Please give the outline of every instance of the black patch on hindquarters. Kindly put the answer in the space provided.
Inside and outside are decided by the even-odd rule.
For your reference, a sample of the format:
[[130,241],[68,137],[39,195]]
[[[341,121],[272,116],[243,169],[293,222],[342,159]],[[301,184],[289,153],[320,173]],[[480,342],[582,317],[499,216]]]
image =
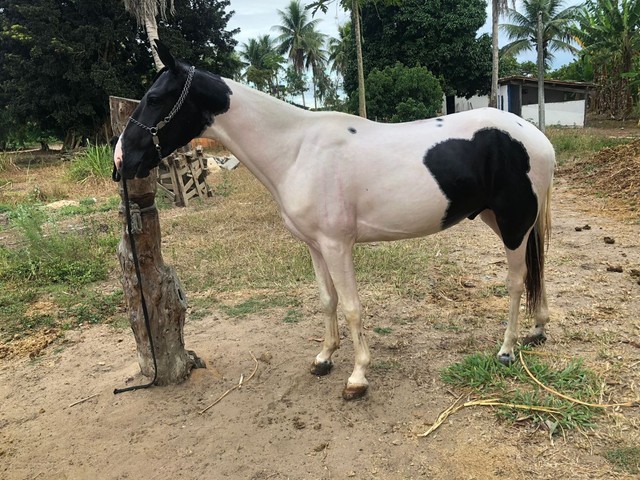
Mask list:
[[505,132],[497,129],[485,129],[477,132],[471,140],[453,139],[442,141],[426,152],[423,162],[436,180],[440,188],[450,202],[442,222],[442,228],[447,228],[468,217],[473,217],[488,208],[494,212],[505,245],[512,250],[520,246],[528,229],[534,224],[537,214],[537,200],[527,173],[530,169],[529,155],[523,145]]
[[348,131],[352,134],[356,134],[357,132],[357,130],[353,127],[348,127]]

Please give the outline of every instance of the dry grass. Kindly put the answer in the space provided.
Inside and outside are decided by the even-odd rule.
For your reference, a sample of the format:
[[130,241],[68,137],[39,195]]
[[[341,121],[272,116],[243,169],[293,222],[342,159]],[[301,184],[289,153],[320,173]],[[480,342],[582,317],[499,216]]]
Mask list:
[[640,210],[640,139],[633,142],[603,149],[585,158],[578,159],[565,167],[562,172],[566,174],[585,190],[589,189],[593,193],[611,198],[619,207],[623,207],[629,215],[637,218]]

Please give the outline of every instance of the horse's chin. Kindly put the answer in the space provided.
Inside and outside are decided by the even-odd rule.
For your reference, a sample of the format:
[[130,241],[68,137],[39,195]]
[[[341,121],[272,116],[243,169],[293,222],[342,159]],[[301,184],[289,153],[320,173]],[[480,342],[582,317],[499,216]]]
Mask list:
[[138,169],[135,175],[136,178],[140,178],[140,179],[148,177],[150,173],[151,169],[145,166],[141,165]]

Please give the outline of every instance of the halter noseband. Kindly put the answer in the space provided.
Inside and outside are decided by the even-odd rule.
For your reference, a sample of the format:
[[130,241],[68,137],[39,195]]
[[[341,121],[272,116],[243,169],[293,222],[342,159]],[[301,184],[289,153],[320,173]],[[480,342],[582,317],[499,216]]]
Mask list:
[[129,121],[149,132],[151,134],[154,145],[158,153],[160,160],[162,159],[161,148],[158,136],[158,132],[169,123],[176,114],[179,111],[183,104],[189,91],[190,87],[195,71],[195,66],[191,66],[189,69],[187,78],[182,91],[175,105],[166,117],[162,120],[158,122],[156,126],[152,127],[145,125],[132,117],[129,118]]

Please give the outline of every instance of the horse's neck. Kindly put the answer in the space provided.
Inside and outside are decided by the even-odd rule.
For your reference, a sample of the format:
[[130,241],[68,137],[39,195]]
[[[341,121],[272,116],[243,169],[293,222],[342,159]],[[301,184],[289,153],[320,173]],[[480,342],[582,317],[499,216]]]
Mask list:
[[289,168],[294,162],[304,135],[303,123],[310,113],[233,81],[225,79],[232,91],[229,110],[223,114],[216,116],[212,125],[207,130],[204,136],[210,136],[217,139],[239,159],[268,189],[278,199],[278,186]]

